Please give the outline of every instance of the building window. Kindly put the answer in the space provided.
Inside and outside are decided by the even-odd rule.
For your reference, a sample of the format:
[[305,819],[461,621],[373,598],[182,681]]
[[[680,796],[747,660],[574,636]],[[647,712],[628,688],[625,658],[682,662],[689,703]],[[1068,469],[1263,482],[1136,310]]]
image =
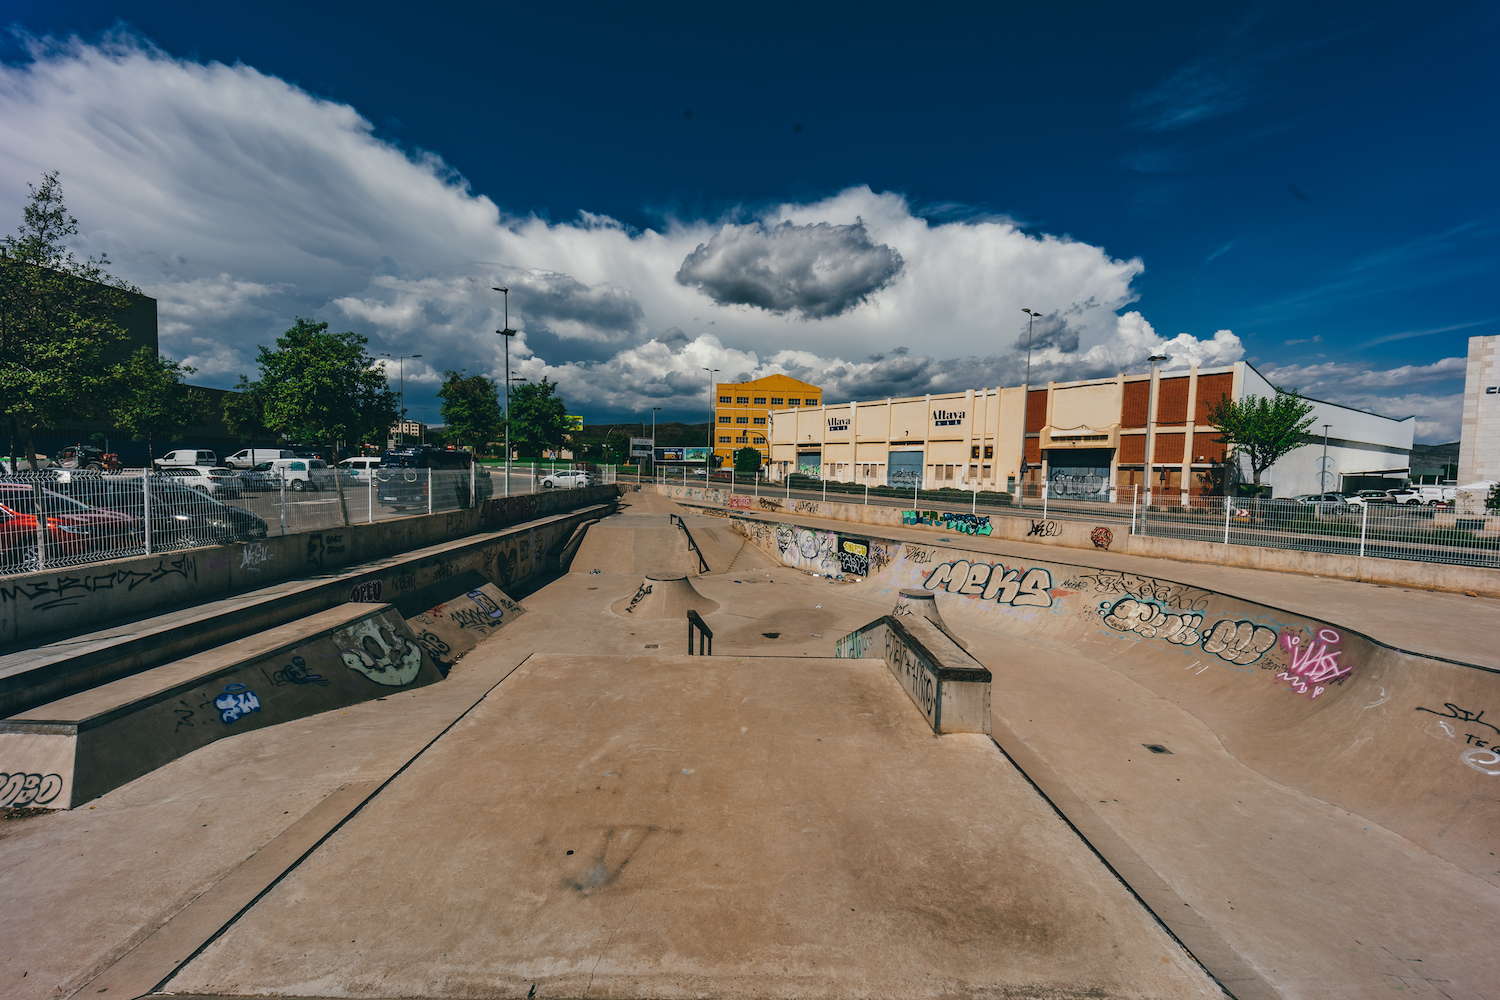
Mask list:
[[735,402],[738,404],[748,404],[750,401],[749,397],[741,396],[736,398]]
[[757,425],[766,425],[768,419],[764,417],[757,417],[753,419],[753,423]]
[[801,399],[793,397],[788,399],[787,405],[795,407],[801,405]]
[[744,435],[741,435],[736,438],[736,442],[742,444],[748,444],[748,437]]
[[815,397],[809,397],[804,400],[804,405],[810,406],[814,406],[818,405],[818,399]]
[[766,439],[763,437],[757,435],[754,440],[754,444],[762,445],[766,444]]
[[731,402],[731,397],[726,395],[721,395],[719,398],[719,402],[722,403],[727,404]]
[[721,424],[727,424],[731,423],[731,417],[722,415],[718,417],[718,422]]
[[735,423],[740,424],[745,424],[749,422],[749,418],[744,416],[740,416],[735,418]]
[[728,436],[719,436],[719,443],[726,444],[731,443],[731,438]]
[[766,405],[767,401],[766,397],[755,397],[753,402],[757,405]]
[[771,405],[783,405],[785,401],[783,397],[771,397]]

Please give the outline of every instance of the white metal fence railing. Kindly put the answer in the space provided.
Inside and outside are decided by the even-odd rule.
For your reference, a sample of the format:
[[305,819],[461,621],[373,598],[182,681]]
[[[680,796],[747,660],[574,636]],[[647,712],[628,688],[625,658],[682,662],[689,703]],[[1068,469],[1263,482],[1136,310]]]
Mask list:
[[614,481],[613,468],[600,475],[566,477],[558,468],[550,485],[546,469],[514,464],[508,481],[503,467],[450,470],[384,468],[347,470],[316,469],[275,474],[199,468],[103,474],[90,470],[53,470],[0,475],[0,576],[267,537],[406,516],[459,510],[491,498]]

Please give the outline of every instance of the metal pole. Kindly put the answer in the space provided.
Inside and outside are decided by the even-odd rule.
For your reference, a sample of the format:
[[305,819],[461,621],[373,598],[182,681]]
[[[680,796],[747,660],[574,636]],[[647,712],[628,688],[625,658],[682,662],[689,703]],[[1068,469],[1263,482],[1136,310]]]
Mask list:
[[1368,500],[1362,507],[1361,530],[1359,555],[1362,559],[1365,555],[1366,538],[1368,515],[1370,504]]
[[44,570],[46,566],[46,552],[47,530],[43,488],[39,479],[33,481],[33,499],[36,516],[38,551],[38,570]]
[[1331,424],[1325,424],[1325,437],[1323,450],[1322,467],[1320,471],[1320,492],[1327,492],[1328,489],[1326,477],[1328,472],[1327,463],[1327,456],[1329,432]]
[[1136,529],[1137,513],[1139,497],[1139,484],[1133,484],[1132,512],[1131,535],[1136,534]]
[[428,515],[433,513],[434,497],[435,492],[433,476],[434,470],[428,467],[427,472]]
[[477,474],[476,467],[475,456],[471,454],[470,469],[470,509],[474,508],[476,501],[476,478]]
[[1230,522],[1232,507],[1232,502],[1230,497],[1226,495],[1225,499],[1224,543],[1226,546],[1229,542]]
[[869,478],[867,473],[866,477],[864,505],[868,505],[869,491]]
[[508,287],[492,286],[492,290],[501,291],[504,297],[504,328],[496,332],[504,338],[505,346],[505,416],[506,424],[505,447],[505,480],[504,497],[510,497],[511,455],[510,427],[511,421],[511,377],[509,365],[509,342],[517,333],[509,327],[508,316]]
[[367,480],[367,523],[373,523],[374,483],[376,476],[374,467],[366,468]]
[[148,556],[152,554],[151,509],[149,483],[150,470],[146,468],[142,474],[143,507],[145,527],[144,531],[145,553]]
[[278,470],[281,472],[280,485],[280,504],[279,502],[281,535],[285,536],[287,532],[286,513],[286,479],[285,470]]
[[1047,511],[1048,501],[1048,484],[1044,482],[1042,485],[1043,509],[1043,520],[1047,519],[1048,515]]

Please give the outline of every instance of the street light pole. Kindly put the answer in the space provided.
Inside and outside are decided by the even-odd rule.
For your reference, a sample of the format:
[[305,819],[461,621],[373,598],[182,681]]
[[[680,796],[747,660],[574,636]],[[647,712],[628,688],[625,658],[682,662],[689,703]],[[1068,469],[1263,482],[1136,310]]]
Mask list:
[[1029,387],[1029,380],[1031,363],[1032,343],[1032,335],[1035,318],[1040,314],[1031,308],[1023,307],[1022,311],[1028,314],[1028,347],[1026,373],[1025,381],[1023,384]]
[[712,462],[715,446],[716,425],[715,421],[716,389],[712,376],[721,370],[706,367],[702,369],[710,373],[709,384],[710,407],[708,429],[708,452],[705,462],[705,480],[712,470]]
[[1327,481],[1328,467],[1327,458],[1329,431],[1331,424],[1325,424],[1325,436],[1323,452],[1322,466],[1320,470],[1320,492],[1327,492]]
[[403,356],[382,352],[381,356],[398,360],[398,375],[400,390],[400,420],[398,425],[401,445],[405,444],[404,437],[405,433],[406,413],[404,402],[404,360],[423,357],[422,353],[408,356]]
[[509,364],[509,343],[517,332],[509,327],[508,316],[508,287],[492,286],[492,290],[502,291],[504,298],[504,328],[495,332],[504,338],[505,350],[505,404],[506,433],[505,444],[505,489],[504,496],[509,497],[512,456],[510,438],[511,413],[510,408],[510,392],[511,378]]
[[1156,365],[1168,359],[1165,355],[1154,355],[1147,359],[1150,363],[1150,376],[1148,402],[1148,415],[1144,475],[1148,504],[1152,485],[1154,450],[1154,428],[1156,413],[1157,380]]
[[657,412],[662,408],[658,406],[652,408],[653,414],[653,427],[651,439],[652,441],[651,467],[651,473],[654,481],[655,467],[656,434]]

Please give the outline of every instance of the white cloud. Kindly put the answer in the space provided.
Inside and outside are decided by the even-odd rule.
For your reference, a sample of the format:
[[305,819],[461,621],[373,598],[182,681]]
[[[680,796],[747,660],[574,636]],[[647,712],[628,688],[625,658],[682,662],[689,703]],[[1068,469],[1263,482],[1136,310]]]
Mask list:
[[1448,357],[1427,365],[1406,365],[1380,370],[1345,362],[1329,362],[1313,365],[1290,365],[1268,368],[1262,372],[1274,385],[1294,388],[1305,395],[1396,418],[1416,415],[1415,439],[1419,442],[1442,443],[1458,440],[1460,434],[1462,403],[1461,392],[1438,394],[1411,390],[1462,380],[1466,365],[1465,357]]

